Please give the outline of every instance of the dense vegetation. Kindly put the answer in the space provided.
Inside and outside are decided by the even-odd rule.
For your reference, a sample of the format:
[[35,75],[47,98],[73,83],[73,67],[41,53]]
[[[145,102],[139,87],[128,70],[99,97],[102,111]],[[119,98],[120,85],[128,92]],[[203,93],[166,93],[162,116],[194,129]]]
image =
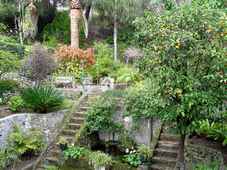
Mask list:
[[[56,0],[52,2],[48,0],[25,2],[21,0],[15,3],[10,1],[0,1],[0,107],[12,113],[19,112],[34,112],[44,114],[65,108],[67,104],[66,98],[61,91],[74,90],[86,94],[90,87],[112,88],[110,84],[104,85],[104,80],[112,81],[116,84],[123,84],[128,87],[124,91],[118,90],[109,91],[97,98],[86,112],[85,122],[76,135],[75,140],[79,146],[70,145],[64,138],[58,142],[64,146],[63,152],[64,160],[87,160],[96,168],[102,166],[111,166],[117,162],[107,154],[112,154],[107,148],[114,145],[120,153],[116,159],[132,167],[136,167],[148,163],[153,155],[147,147],[135,143],[130,133],[116,117],[126,118],[135,124],[134,131],[140,127],[139,120],[158,118],[163,123],[173,126],[176,133],[181,136],[181,143],[179,159],[184,169],[185,163],[184,156],[185,138],[200,137],[219,144],[222,148],[223,156],[227,145],[227,117],[226,106],[227,64],[226,51],[227,29],[226,0],[193,0],[189,1],[177,0],[77,0],[78,6],[73,3],[65,6],[65,1],[60,2]],[[0,152],[0,168],[4,168],[27,155],[38,155],[45,146],[43,135],[39,130],[24,131],[16,125],[10,134],[6,145]],[[217,169],[218,165],[211,163],[211,165],[195,165],[194,169]],[[100,140],[100,133],[110,133],[113,139],[109,142]],[[122,113],[119,117],[119,109]],[[61,87],[64,89],[55,89]]]

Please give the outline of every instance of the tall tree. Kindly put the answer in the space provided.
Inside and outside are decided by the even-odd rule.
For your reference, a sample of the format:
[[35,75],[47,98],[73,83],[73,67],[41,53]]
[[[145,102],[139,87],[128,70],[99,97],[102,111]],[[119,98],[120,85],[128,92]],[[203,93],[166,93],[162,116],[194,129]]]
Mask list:
[[71,0],[70,9],[71,25],[71,47],[75,48],[79,48],[79,23],[81,16],[81,7],[80,0]]
[[117,45],[118,37],[118,30],[119,26],[121,23],[125,23],[129,21],[134,19],[138,15],[143,13],[144,2],[148,0],[85,0],[86,3],[90,3],[99,13],[99,14],[108,18],[112,21],[113,21],[113,30],[114,50],[114,59],[117,60],[118,56],[118,43]]
[[224,10],[217,10],[209,9],[199,6],[184,6],[173,11],[157,15],[147,13],[144,17],[137,20],[137,30],[138,44],[144,47],[145,57],[140,60],[138,64],[140,69],[144,76],[156,81],[150,91],[157,89],[152,97],[149,98],[150,102],[149,108],[153,107],[155,110],[150,109],[149,114],[157,116],[166,121],[176,124],[176,128],[181,136],[181,143],[179,153],[179,161],[183,170],[185,166],[184,151],[184,142],[186,135],[192,134],[195,129],[194,124],[198,121],[211,118],[219,114],[225,110],[226,106],[224,102],[226,99],[226,88],[224,82],[226,76],[224,72],[226,60],[224,45],[225,39],[225,19],[226,15]]

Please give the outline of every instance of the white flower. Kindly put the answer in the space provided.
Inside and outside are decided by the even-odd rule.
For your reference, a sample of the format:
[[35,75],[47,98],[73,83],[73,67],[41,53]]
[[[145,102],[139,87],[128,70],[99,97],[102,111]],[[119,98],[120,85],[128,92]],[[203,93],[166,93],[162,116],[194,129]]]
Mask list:
[[128,153],[129,153],[129,149],[127,148],[125,152]]

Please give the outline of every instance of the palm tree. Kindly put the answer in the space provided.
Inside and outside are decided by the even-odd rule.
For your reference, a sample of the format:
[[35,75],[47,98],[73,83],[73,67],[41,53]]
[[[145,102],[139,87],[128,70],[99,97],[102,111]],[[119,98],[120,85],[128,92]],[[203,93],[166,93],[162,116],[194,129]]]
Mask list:
[[71,0],[70,9],[71,25],[71,47],[75,48],[79,48],[79,23],[81,16],[81,7],[80,0]]

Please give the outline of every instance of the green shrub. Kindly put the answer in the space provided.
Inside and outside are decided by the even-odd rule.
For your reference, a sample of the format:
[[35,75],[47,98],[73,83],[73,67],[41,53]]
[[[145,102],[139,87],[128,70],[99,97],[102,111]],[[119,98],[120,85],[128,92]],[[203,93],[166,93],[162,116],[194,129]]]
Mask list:
[[32,129],[27,133],[23,132],[21,128],[17,126],[15,126],[12,132],[9,136],[8,141],[9,148],[14,150],[14,153],[15,151],[17,155],[24,155],[29,154],[35,155],[40,152],[41,152],[45,145],[44,138],[43,134],[38,130],[36,129]]
[[93,152],[89,153],[88,159],[89,157],[89,162],[95,167],[107,166],[112,164],[112,158],[108,155],[102,152],[98,151],[97,152]]
[[219,8],[223,8],[221,9],[225,8],[225,2],[226,4],[225,0],[192,0],[192,4],[195,5],[200,6],[204,6],[208,8],[213,8],[215,9]]
[[217,162],[213,162],[211,163],[209,162],[205,164],[197,164],[193,170],[219,170],[220,168],[218,163]]
[[45,165],[45,170],[59,170],[59,168],[53,165],[47,165],[46,167]]
[[12,162],[20,158],[22,158],[20,157],[26,155],[28,156],[35,155],[41,152],[45,145],[44,138],[43,134],[38,130],[34,129],[32,129],[28,132],[24,132],[19,126],[14,126],[13,131],[9,134],[7,146],[3,149],[0,150],[0,168],[3,169],[12,164]]
[[89,70],[88,73],[92,76],[95,81],[99,81],[102,77],[108,76],[118,68],[116,68],[116,64],[113,60],[113,50],[107,45],[109,44],[101,43],[95,43],[94,46],[95,50],[95,54],[96,62]]
[[134,167],[137,167],[142,164],[142,162],[139,155],[136,153],[132,153],[128,155],[125,155],[124,157],[124,161],[128,163],[130,165]]
[[121,129],[121,125],[113,121],[113,116],[116,112],[117,107],[115,98],[113,98],[112,94],[108,93],[110,94],[107,93],[98,98],[96,103],[89,109],[86,115],[86,123],[85,121],[86,129],[87,129],[89,133],[101,131],[115,132],[120,130]]
[[2,98],[4,93],[12,93],[19,89],[19,85],[16,81],[12,80],[0,80],[0,98]]
[[135,148],[136,144],[136,142],[132,139],[128,133],[124,132],[122,133],[120,133],[118,141],[119,141],[119,145],[122,150],[124,151],[128,150],[132,148]]
[[127,90],[127,94],[125,98],[125,106],[126,110],[125,115],[131,115],[135,121],[141,118],[148,117],[154,117],[159,108],[161,107],[163,102],[161,99],[161,98],[160,94],[156,94],[158,89],[158,88],[156,85],[157,83],[154,78],[153,80],[146,80],[137,84],[133,87],[132,87]]
[[87,149],[86,149],[82,147],[70,146],[65,150],[63,151],[64,155],[64,157],[66,160],[71,159],[75,159],[77,160],[83,157],[87,156],[87,151],[88,153]]
[[32,87],[25,89],[22,93],[22,98],[27,106],[33,110],[33,111],[41,113],[46,113],[55,109],[61,106],[64,100],[63,96],[62,95],[59,91],[54,88],[50,86],[34,86],[36,87]]
[[43,40],[45,44],[51,47],[55,47],[60,43],[69,44],[70,42],[70,20],[68,12],[58,12],[55,17],[55,18],[52,23],[48,24],[49,25],[45,26],[43,33]]
[[138,70],[135,69],[135,68],[122,64],[120,64],[116,70],[116,71],[110,74],[110,76],[114,78],[115,79],[117,83],[134,83],[140,80],[140,76]]
[[14,96],[10,98],[8,102],[10,110],[14,112],[20,112],[24,106],[24,102],[21,96]]
[[3,22],[8,25],[11,24],[13,24],[8,21],[13,21],[17,13],[17,9],[14,3],[2,3],[1,1],[0,6],[0,21]]
[[[182,6],[172,11],[163,13],[159,16],[152,13],[146,13],[143,17],[136,20],[137,30],[136,36],[138,39],[137,43],[144,49],[145,56],[139,60],[139,68],[142,74],[146,77],[156,81],[154,88],[157,89],[153,96],[154,103],[152,99],[148,101],[154,106],[155,111],[150,110],[152,114],[157,116],[163,120],[171,123],[175,122],[177,132],[181,134],[182,139],[193,131],[192,126],[195,121],[203,120],[212,115],[216,115],[222,110],[226,96],[226,88],[223,80],[226,76],[223,72],[226,62],[226,58],[224,46],[226,27],[226,13],[222,10],[218,10],[208,9],[204,7],[196,6]],[[183,159],[185,155],[179,155]]]
[[0,34],[2,34],[6,32],[7,28],[4,24],[0,22]]
[[149,161],[149,159],[150,159],[152,155],[151,148],[145,145],[140,145],[137,150],[137,152],[143,160],[144,161]]
[[4,73],[5,73],[14,71],[18,69],[19,69],[20,65],[20,61],[17,55],[9,52],[7,51],[0,50],[0,79],[1,77]]
[[215,122],[211,122],[208,120],[202,120],[204,121],[200,121],[196,124],[195,129],[197,133],[197,134],[202,135],[208,136],[207,137],[212,139],[223,143],[223,145],[227,145],[227,125],[223,122],[218,122],[220,123]]
[[1,149],[0,152],[0,169],[3,169],[9,165],[10,165],[10,163],[18,158],[18,155],[14,152],[10,152],[6,149]]

